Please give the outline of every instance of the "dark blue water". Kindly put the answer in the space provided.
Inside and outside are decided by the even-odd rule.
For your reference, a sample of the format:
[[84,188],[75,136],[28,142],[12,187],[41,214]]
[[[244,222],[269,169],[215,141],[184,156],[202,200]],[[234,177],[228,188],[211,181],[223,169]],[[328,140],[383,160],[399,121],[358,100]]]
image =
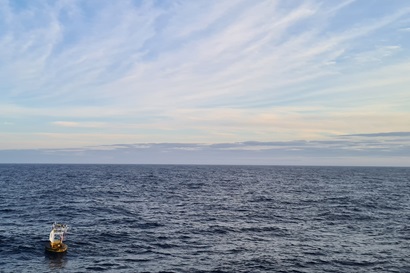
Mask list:
[[[200,166],[76,165],[0,165],[0,272],[256,272],[410,272],[410,168],[293,167]],[[50,229],[54,220],[71,226],[66,241],[69,249],[66,255],[54,257],[45,254],[43,245],[47,242]]]

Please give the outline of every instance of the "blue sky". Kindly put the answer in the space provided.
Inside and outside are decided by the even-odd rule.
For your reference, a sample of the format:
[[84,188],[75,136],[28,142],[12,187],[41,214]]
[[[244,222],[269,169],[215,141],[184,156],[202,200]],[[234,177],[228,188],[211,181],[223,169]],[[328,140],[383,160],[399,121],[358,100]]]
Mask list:
[[99,0],[77,1],[0,1],[0,162],[143,163],[365,165],[410,166],[410,2],[401,0],[291,1],[242,1],[238,0],[214,1],[109,1]]

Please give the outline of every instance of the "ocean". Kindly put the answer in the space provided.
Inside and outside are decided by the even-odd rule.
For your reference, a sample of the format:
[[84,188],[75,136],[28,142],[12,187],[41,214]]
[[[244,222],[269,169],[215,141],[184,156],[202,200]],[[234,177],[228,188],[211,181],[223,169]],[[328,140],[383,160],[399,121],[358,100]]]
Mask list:
[[[340,167],[152,165],[59,165],[1,164],[0,169],[0,272],[237,272],[410,272],[410,168]],[[70,225],[65,242],[69,247],[65,255],[47,255],[43,249],[54,221]]]

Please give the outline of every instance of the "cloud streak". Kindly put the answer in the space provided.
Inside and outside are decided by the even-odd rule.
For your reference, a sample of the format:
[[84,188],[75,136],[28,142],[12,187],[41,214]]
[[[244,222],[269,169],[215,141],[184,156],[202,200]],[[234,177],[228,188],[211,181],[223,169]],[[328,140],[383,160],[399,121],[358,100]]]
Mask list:
[[410,137],[410,132],[386,132],[384,133],[363,134],[357,134],[345,135],[343,136],[349,137],[353,137],[357,136],[362,137]]
[[[377,166],[409,166],[410,162],[408,155],[410,151],[410,138],[404,143],[399,140],[387,142],[383,141],[384,134],[372,134],[372,140],[359,140],[351,141],[347,139],[337,139],[322,141],[288,141],[266,142],[252,141],[232,143],[217,143],[211,144],[189,143],[154,143],[118,144],[66,149],[13,150],[0,150],[0,163],[81,163],[120,164],[124,163],[139,164],[230,164],[263,165],[338,165],[350,166],[354,165]],[[5,158],[9,158],[6,162]]]

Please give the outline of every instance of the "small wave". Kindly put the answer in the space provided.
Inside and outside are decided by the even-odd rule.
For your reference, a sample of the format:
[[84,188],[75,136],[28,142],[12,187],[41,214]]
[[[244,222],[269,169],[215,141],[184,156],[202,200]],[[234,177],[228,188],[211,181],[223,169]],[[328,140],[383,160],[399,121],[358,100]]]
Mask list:
[[288,230],[274,226],[257,226],[253,227],[249,227],[243,228],[242,227],[241,232],[252,233],[270,233],[271,235],[280,236],[284,236],[289,235],[289,234]]
[[89,266],[85,268],[88,270],[97,271],[104,271],[109,269],[101,266]]
[[356,267],[357,266],[361,267],[378,265],[381,264],[385,263],[386,262],[376,261],[365,261],[347,260],[334,260],[333,262],[337,264],[343,265],[346,266],[352,266]]

